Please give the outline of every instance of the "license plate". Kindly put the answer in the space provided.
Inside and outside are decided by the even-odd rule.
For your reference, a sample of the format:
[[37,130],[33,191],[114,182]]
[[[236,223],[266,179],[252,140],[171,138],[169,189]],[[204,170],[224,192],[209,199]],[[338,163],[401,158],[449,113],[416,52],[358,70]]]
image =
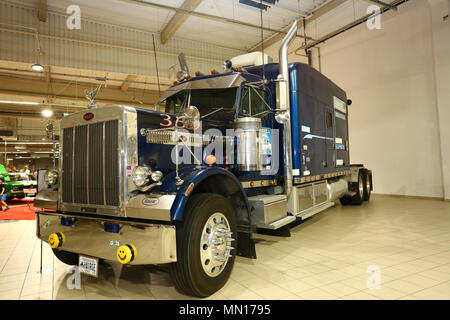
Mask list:
[[24,193],[29,194],[36,194],[37,190],[35,188],[33,189],[24,189]]
[[79,269],[80,273],[83,273],[92,276],[97,277],[98,275],[98,258],[95,258],[83,256],[79,255]]

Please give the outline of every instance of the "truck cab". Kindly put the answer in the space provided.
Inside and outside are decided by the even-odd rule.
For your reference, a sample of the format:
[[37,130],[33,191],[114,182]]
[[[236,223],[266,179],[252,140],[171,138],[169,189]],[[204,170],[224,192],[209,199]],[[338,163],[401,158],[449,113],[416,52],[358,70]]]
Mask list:
[[267,63],[241,66],[238,62],[246,59],[232,59],[223,73],[191,76],[186,74],[163,94],[156,111],[125,106],[98,107],[72,114],[61,120],[60,145],[60,162],[58,168],[49,172],[46,178],[49,188],[38,193],[34,206],[41,208],[37,213],[37,236],[51,246],[56,256],[65,263],[78,265],[85,274],[96,274],[99,259],[116,260],[123,264],[168,264],[173,281],[180,290],[192,296],[206,297],[220,289],[230,276],[236,255],[257,258],[252,234],[256,231],[265,231],[288,237],[290,223],[305,219],[334,205],[339,198],[343,204],[360,204],[369,198],[372,187],[371,171],[360,165],[352,166],[349,161],[348,134],[348,102],[345,92],[316,70],[303,63],[287,64],[287,48],[297,32],[295,23],[281,44],[279,64]]

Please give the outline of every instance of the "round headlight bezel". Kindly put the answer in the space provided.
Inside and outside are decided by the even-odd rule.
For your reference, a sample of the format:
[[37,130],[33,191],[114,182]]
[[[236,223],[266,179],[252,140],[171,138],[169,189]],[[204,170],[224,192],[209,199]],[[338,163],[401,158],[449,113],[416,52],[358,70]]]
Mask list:
[[139,188],[146,186],[149,182],[150,181],[149,177],[152,173],[151,169],[141,166],[136,166],[133,170],[131,175],[133,183]]
[[59,172],[55,170],[50,170],[46,172],[45,175],[44,179],[48,185],[53,185],[57,184],[58,180]]

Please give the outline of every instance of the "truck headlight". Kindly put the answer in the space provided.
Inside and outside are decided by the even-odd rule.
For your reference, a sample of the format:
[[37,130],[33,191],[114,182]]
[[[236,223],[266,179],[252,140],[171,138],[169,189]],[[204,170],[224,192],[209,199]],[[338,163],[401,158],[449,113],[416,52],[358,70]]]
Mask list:
[[149,177],[152,173],[150,169],[145,167],[139,166],[137,166],[133,169],[132,174],[132,179],[134,183],[137,187],[142,187],[149,183]]
[[53,170],[51,170],[46,172],[44,179],[45,180],[47,184],[51,185],[55,185],[57,183],[58,179],[58,172]]
[[164,174],[160,171],[156,171],[151,174],[151,177],[154,182],[158,182],[162,179],[163,175]]

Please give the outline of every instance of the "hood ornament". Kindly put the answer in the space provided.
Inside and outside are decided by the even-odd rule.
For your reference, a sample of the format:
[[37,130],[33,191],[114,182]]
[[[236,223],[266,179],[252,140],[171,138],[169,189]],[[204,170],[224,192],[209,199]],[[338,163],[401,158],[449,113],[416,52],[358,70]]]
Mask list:
[[99,107],[98,106],[95,101],[95,97],[96,97],[101,86],[100,84],[97,88],[94,88],[90,90],[85,89],[85,96],[87,100],[89,100],[90,103],[88,107],[90,109],[95,108]]

